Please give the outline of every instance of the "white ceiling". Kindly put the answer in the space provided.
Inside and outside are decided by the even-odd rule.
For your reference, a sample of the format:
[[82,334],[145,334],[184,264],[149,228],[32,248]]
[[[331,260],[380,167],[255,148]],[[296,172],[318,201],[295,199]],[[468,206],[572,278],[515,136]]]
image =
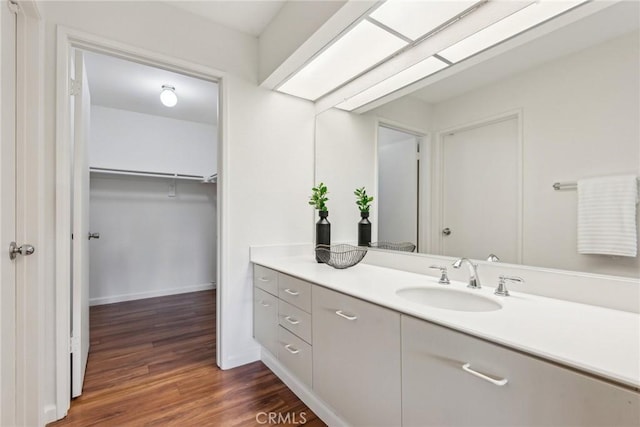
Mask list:
[[[85,61],[92,105],[97,105],[148,114],[215,125],[217,121],[218,111],[218,84],[157,68],[105,55],[85,51]],[[164,106],[160,101],[161,85],[169,85],[174,87],[179,101],[176,106],[169,108]]]
[[256,37],[259,36],[279,11],[286,1],[284,0],[261,0],[257,1],[253,0],[203,0],[197,1],[180,0],[176,1],[165,1],[170,5],[200,16],[220,25],[246,33]]
[[625,34],[638,30],[640,22],[640,1],[624,1],[521,46],[506,52],[446,78],[438,81],[414,92],[409,95],[430,103],[437,103],[463,94],[477,88],[482,87],[557,58],[576,52]]

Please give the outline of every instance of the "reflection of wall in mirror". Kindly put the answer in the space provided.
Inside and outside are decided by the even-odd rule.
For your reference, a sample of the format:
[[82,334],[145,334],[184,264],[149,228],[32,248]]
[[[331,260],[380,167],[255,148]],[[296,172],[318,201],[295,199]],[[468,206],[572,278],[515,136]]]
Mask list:
[[418,133],[426,133],[430,111],[427,104],[417,99],[406,97],[383,106],[369,113],[360,115],[336,109],[331,109],[316,116],[316,139],[315,166],[316,182],[324,182],[329,187],[329,220],[332,225],[332,242],[357,242],[357,223],[360,218],[353,193],[356,188],[366,187],[368,193],[374,196],[370,217],[372,224],[372,242],[380,240],[377,235],[378,205],[375,170],[377,130],[379,121],[390,124],[398,122]]
[[[432,104],[410,95],[361,115],[339,111],[340,115],[351,115],[353,123],[359,123],[359,135],[364,138],[376,131],[377,119],[391,118],[396,126],[422,129],[434,136],[439,130],[453,128],[515,110],[522,111],[523,167],[523,263],[529,265],[634,277],[640,275],[640,261],[636,258],[578,255],[576,248],[577,193],[572,191],[552,191],[554,181],[575,181],[583,177],[625,173],[640,173],[640,129],[636,120],[640,115],[640,39],[638,31],[630,33],[551,61],[456,97]],[[366,142],[361,141],[351,159],[333,163],[329,160],[341,156],[343,148],[335,144],[326,144],[327,131],[319,132],[319,128],[333,128],[332,134],[345,134],[346,121],[332,123],[326,112],[318,116],[316,139],[316,174],[320,177],[331,177],[335,180],[334,193],[351,194],[347,190],[363,185],[372,186],[376,178],[372,176],[375,163],[371,162],[364,179],[352,173],[346,175],[347,180],[341,180],[343,166],[368,158],[374,159],[376,146],[374,136]],[[428,213],[429,184],[421,187],[422,217]],[[355,225],[345,230],[344,240],[355,240]],[[332,209],[338,209],[333,221],[343,221],[338,205],[344,202],[335,200]],[[430,231],[427,227],[421,227],[421,242],[426,241]],[[342,184],[350,186],[342,190]]]
[[636,258],[579,255],[576,248],[577,216],[577,192],[553,191],[552,184],[556,181],[574,181],[584,177],[624,173],[640,173],[640,131],[637,121],[640,116],[640,59],[639,32],[634,32],[550,62],[499,82],[434,105],[432,118],[438,129],[444,129],[515,109],[521,109],[523,113],[524,168],[523,173],[523,264],[627,276],[639,276],[640,264]]

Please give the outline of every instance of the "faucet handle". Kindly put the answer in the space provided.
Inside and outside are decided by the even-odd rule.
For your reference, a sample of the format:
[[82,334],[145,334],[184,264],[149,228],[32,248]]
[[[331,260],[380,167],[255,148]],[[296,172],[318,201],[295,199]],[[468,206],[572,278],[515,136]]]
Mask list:
[[500,260],[498,256],[492,253],[487,257],[486,261],[491,262],[499,262]]
[[506,281],[524,283],[524,279],[516,276],[509,276],[499,275],[499,281],[498,286],[493,294],[500,296],[510,296],[509,292],[506,286]]
[[447,268],[448,267],[444,266],[433,265],[428,268],[432,269],[436,269],[440,270],[441,274],[441,276],[438,282],[439,284],[443,284],[446,285],[450,284],[450,281],[447,274]]

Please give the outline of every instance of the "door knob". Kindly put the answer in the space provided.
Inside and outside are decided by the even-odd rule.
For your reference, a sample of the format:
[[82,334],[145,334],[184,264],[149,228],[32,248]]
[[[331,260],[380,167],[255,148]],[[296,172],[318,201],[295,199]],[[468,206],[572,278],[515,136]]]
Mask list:
[[94,233],[89,233],[88,238],[89,240],[93,238],[94,239],[99,239],[100,237],[100,233],[96,233],[98,232]]
[[9,248],[9,252],[10,260],[13,260],[19,255],[27,256],[33,254],[35,250],[34,246],[27,244],[22,245],[18,247],[15,242],[11,242]]
[[442,230],[442,234],[446,236],[450,235],[451,233],[451,232],[450,228],[447,227]]

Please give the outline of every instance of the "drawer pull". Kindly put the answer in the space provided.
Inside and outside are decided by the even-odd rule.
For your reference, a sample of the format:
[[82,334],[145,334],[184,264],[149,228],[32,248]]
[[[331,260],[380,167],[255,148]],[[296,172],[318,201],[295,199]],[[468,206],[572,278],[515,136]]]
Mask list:
[[284,346],[286,350],[290,352],[292,354],[298,354],[300,350],[298,349],[297,349],[289,344],[288,344]]
[[261,299],[260,304],[264,307],[270,307],[270,304],[267,303],[262,300]]
[[497,386],[503,386],[508,383],[508,379],[504,378],[505,379],[498,380],[491,378],[488,376],[474,370],[470,368],[470,363],[465,363],[467,364],[462,365],[462,369],[467,372],[477,377],[487,381]]
[[288,288],[284,289],[284,291],[290,295],[294,296],[298,296],[300,292],[292,290]]
[[286,316],[284,319],[288,322],[293,325],[296,325],[300,323],[299,321],[289,316]]
[[270,281],[269,278],[265,277],[259,277],[258,280],[262,282],[268,282]]
[[351,316],[346,314],[341,310],[337,310],[335,313],[335,314],[348,320],[353,321],[357,319],[357,316]]

